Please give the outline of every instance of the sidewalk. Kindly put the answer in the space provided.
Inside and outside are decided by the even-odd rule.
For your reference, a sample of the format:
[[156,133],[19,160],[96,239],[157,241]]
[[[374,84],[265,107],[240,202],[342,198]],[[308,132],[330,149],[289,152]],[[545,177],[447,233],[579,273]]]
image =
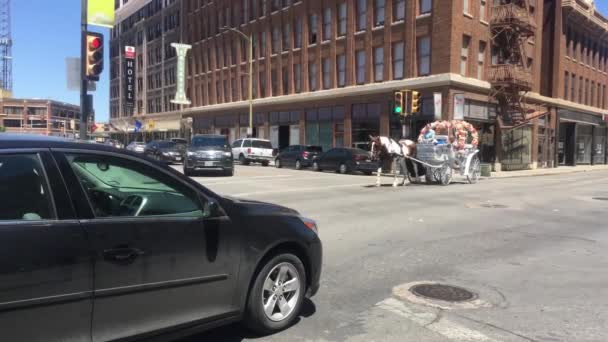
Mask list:
[[585,172],[604,171],[608,171],[608,165],[583,165],[574,167],[570,166],[561,166],[557,168],[550,168],[530,170],[512,171],[492,172],[490,178],[507,178],[530,177],[536,176],[557,175],[574,173]]

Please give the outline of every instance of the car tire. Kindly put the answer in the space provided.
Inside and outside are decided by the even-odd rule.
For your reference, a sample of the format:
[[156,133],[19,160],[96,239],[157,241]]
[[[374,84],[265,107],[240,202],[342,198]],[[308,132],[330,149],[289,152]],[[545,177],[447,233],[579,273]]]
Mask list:
[[341,174],[348,174],[349,172],[348,166],[346,164],[342,163],[341,163],[339,167],[338,172]]
[[234,167],[228,170],[224,170],[224,176],[229,177],[235,176],[234,175]]
[[316,161],[314,161],[312,167],[313,171],[316,171],[319,172],[323,170],[321,169]]
[[301,170],[302,168],[302,164],[300,160],[296,160],[295,167],[296,170]]
[[191,177],[193,174],[193,172],[189,169],[186,167],[184,167],[183,170],[184,175],[188,177]]
[[262,161],[261,164],[264,168],[265,167],[269,166],[269,161]]
[[367,176],[370,176],[374,173],[371,171],[363,171],[363,174]]
[[241,165],[249,165],[250,163],[245,157],[242,153],[239,157],[239,161]]
[[[271,334],[282,330],[290,326],[299,314],[304,298],[306,290],[306,273],[302,261],[296,256],[290,253],[283,253],[275,256],[268,260],[256,275],[249,292],[244,322],[247,327],[258,334]],[[279,308],[279,301],[284,301],[288,305],[283,313]],[[285,282],[294,285],[294,278],[297,285],[293,286],[285,286]],[[265,304],[273,305],[270,309],[265,310]],[[284,278],[280,279],[279,273],[285,274]]]
[[275,167],[278,168],[282,168],[282,164],[281,160],[277,158],[275,161]]

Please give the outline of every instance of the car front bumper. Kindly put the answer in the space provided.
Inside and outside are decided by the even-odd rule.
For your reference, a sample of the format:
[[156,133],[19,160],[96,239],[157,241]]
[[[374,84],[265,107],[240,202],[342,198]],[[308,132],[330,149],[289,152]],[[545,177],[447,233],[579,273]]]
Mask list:
[[229,170],[233,169],[233,159],[208,159],[192,157],[188,157],[186,161],[185,167],[190,170]]
[[171,163],[182,163],[184,159],[182,155],[169,155],[162,154],[160,155],[160,159],[162,162]]

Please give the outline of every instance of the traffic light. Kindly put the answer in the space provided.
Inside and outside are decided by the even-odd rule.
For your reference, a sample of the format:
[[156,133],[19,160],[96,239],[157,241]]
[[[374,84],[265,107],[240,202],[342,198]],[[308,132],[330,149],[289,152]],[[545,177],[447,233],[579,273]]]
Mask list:
[[403,113],[404,106],[404,92],[400,91],[396,91],[394,94],[394,113],[400,115],[404,114]]
[[103,70],[103,62],[104,50],[103,35],[98,33],[91,32],[87,32],[86,37],[86,61],[85,76],[87,80],[92,81],[99,81],[99,77]]
[[412,92],[411,90],[411,114],[414,114],[419,112],[421,103],[420,94],[418,91],[413,90]]

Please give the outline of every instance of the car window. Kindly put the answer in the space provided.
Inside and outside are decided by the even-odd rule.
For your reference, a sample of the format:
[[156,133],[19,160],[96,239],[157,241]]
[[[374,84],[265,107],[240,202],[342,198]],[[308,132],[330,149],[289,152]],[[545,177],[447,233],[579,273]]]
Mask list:
[[[227,146],[228,142],[225,136],[195,136],[192,141],[192,146],[195,147],[222,147]],[[234,143],[233,146],[234,148]]]
[[0,196],[3,200],[0,206],[0,220],[32,220],[51,219],[55,218],[50,192],[40,159],[36,154],[24,155],[0,155]]
[[314,152],[321,153],[322,151],[322,147],[320,146],[307,146],[306,149],[306,151],[310,152]]
[[256,148],[271,149],[272,149],[272,146],[270,142],[269,141],[257,140],[253,140],[252,143],[252,147]]
[[251,147],[252,147],[252,141],[250,140],[244,140],[243,148],[244,146],[244,148]]
[[326,156],[331,157],[336,156],[338,154],[338,150],[336,149],[333,149],[329,150],[326,154]]
[[241,147],[242,141],[243,140],[238,140],[234,142],[233,143],[231,146],[233,148],[237,148]]
[[94,155],[80,155],[76,154],[67,156],[69,162],[87,194],[96,217],[133,217],[158,216],[203,217],[203,211],[198,197],[195,191],[169,176],[142,163],[120,158]]
[[157,144],[159,148],[176,148],[178,147],[176,143],[171,141],[161,141],[157,143]]

